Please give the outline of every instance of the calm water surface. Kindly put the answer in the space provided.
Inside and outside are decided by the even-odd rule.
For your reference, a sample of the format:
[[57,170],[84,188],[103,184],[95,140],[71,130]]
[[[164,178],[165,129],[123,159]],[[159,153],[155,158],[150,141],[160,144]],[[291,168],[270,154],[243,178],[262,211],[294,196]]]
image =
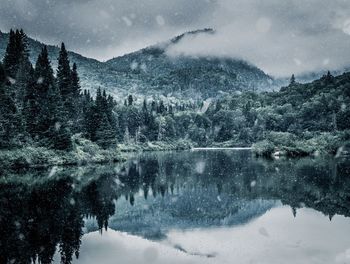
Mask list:
[[115,166],[99,166],[80,168],[52,168],[44,171],[28,172],[20,174],[8,173],[0,179],[0,263],[30,263],[35,260],[48,263],[210,263],[350,263],[350,161],[327,158],[316,158],[268,160],[254,158],[249,150],[200,150],[200,151],[149,153],[132,156],[126,163]]

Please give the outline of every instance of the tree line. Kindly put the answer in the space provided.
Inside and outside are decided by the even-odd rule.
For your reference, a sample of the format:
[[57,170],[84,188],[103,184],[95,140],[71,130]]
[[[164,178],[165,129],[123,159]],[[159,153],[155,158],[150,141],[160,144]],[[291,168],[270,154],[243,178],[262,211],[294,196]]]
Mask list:
[[[5,55],[0,67],[0,149],[17,148],[28,145],[43,146],[60,150],[70,150],[73,144],[71,139],[73,134],[79,134],[104,148],[115,147],[116,143],[136,144],[151,141],[171,141],[184,139],[201,146],[209,146],[229,141],[232,146],[249,146],[254,143],[271,137],[271,132],[278,132],[286,142],[295,136],[306,140],[320,133],[342,134],[341,140],[348,140],[350,119],[350,73],[335,77],[328,73],[320,79],[308,84],[299,84],[293,74],[289,85],[281,88],[280,92],[267,92],[263,93],[247,92],[236,93],[219,99],[203,102],[180,101],[176,103],[165,102],[160,99],[144,99],[142,104],[135,96],[130,95],[124,100],[120,98],[119,103],[99,87],[94,95],[81,87],[76,63],[71,65],[66,47],[62,42],[58,58],[58,66],[55,75],[49,59],[47,47],[43,46],[34,66],[30,63],[27,35],[21,30],[11,31]],[[330,141],[328,136],[324,141]]]
[[133,96],[129,95],[123,104],[118,105],[111,95],[107,95],[106,91],[98,88],[94,97],[86,90],[81,89],[77,66],[74,62],[72,67],[64,43],[62,43],[59,54],[57,71],[55,75],[50,61],[47,47],[43,46],[34,66],[30,62],[27,35],[21,30],[10,30],[9,40],[4,58],[0,66],[0,149],[16,148],[27,145],[43,146],[61,150],[68,150],[72,148],[71,136],[79,132],[86,138],[105,148],[112,147],[118,142],[131,142],[159,140],[175,136],[173,121],[164,116],[173,115],[175,111],[183,111],[195,108],[194,104],[165,105],[162,100],[144,101],[142,107],[135,105]]

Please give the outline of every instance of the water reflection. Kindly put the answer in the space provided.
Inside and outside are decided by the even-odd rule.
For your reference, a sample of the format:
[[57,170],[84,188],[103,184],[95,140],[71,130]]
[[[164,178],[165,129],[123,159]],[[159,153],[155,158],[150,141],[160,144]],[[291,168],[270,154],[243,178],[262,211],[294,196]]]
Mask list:
[[98,229],[101,232],[108,227],[153,239],[164,239],[169,230],[176,228],[183,230],[197,227],[230,226],[246,223],[281,203],[290,206],[293,214],[297,215],[298,208],[311,208],[320,212],[332,219],[334,215],[350,216],[350,163],[345,160],[307,158],[299,160],[285,160],[271,161],[253,158],[249,151],[201,151],[197,152],[149,153],[140,155],[117,167],[73,168],[55,171],[30,172],[14,175],[8,174],[0,180],[0,263],[30,263],[37,260],[43,263],[51,263],[57,247],[60,253],[62,263],[71,263],[74,256],[78,257],[83,233]]

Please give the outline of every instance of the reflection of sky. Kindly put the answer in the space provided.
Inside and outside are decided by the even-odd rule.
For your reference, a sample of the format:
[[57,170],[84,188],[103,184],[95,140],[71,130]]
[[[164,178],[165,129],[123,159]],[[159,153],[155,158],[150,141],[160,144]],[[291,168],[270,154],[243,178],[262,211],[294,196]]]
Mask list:
[[[254,263],[278,264],[283,263],[317,263],[321,264],[338,263],[350,263],[350,219],[342,216],[336,216],[330,221],[327,217],[312,209],[298,209],[296,218],[293,217],[290,207],[284,206],[271,209],[265,214],[246,224],[234,227],[204,228],[183,231],[178,229],[170,231],[166,240],[158,243],[122,233],[109,230],[101,235],[97,232],[89,233],[83,237],[80,258],[72,263],[82,263],[86,264],[99,263],[109,264],[122,263],[134,264],[151,263],[191,263],[195,264],[210,263],[233,263],[237,264]],[[215,257],[209,258],[199,256],[209,254]],[[180,247],[188,253],[177,250],[173,247]],[[60,263],[57,255],[54,263]]]

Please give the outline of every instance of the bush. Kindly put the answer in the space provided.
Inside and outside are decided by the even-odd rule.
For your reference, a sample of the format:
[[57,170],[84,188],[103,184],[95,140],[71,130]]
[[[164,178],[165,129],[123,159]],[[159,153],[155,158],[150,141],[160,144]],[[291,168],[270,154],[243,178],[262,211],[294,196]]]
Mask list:
[[91,163],[104,163],[122,160],[122,158],[116,148],[115,149],[103,150],[96,144],[86,139],[82,138],[80,134],[72,136],[72,152],[54,150],[42,147],[25,147],[18,149],[12,150],[0,151],[0,165],[2,168],[19,169],[33,167],[40,167],[58,165],[79,165]]
[[252,149],[253,153],[254,153],[258,156],[262,156],[269,157],[273,154],[275,150],[275,146],[272,142],[267,140],[263,140],[263,141],[258,142],[254,144],[253,143]]

